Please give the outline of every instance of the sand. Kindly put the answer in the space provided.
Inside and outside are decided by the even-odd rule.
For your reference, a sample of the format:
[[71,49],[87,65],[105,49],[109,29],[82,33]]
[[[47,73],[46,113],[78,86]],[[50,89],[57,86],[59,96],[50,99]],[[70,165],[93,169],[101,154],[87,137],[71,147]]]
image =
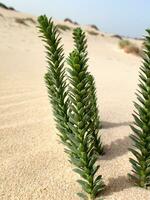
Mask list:
[[[69,164],[67,156],[64,152],[56,134],[57,133],[43,78],[46,68],[45,56],[42,42],[38,37],[38,33],[35,24],[28,22],[28,26],[16,23],[14,17],[24,18],[31,16],[17,12],[7,11],[0,9],[0,13],[4,16],[0,16],[0,200],[78,200],[76,193],[81,191],[80,186],[74,181],[79,177],[72,170],[72,166]],[[95,77],[96,81],[98,102],[103,128],[101,131],[103,143],[105,144],[106,154],[98,161],[101,167],[98,173],[103,175],[104,180],[107,186],[103,196],[107,200],[150,200],[150,192],[136,187],[128,180],[127,175],[131,170],[131,166],[128,160],[131,155],[128,151],[128,147],[132,144],[128,136],[131,132],[129,125],[133,120],[132,116],[133,106],[132,101],[136,99],[134,93],[137,87],[138,77],[138,72],[141,61],[137,56],[125,53],[118,48],[118,39],[110,37],[107,33],[105,37],[88,35],[89,65],[89,69]],[[70,31],[62,33],[66,56],[72,50],[73,44]]]

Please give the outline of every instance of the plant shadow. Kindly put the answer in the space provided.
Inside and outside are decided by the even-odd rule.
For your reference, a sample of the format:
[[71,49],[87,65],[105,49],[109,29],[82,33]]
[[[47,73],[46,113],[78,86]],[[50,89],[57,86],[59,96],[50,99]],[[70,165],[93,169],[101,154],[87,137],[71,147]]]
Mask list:
[[128,151],[128,149],[131,145],[131,138],[130,140],[129,136],[126,136],[122,139],[118,139],[110,143],[112,144],[108,145],[105,145],[104,148],[104,152],[105,152],[104,156],[103,156],[99,159],[104,160],[111,160],[117,157],[119,157],[127,153]]
[[102,129],[106,129],[118,127],[123,126],[128,126],[134,123],[129,121],[127,122],[122,122],[118,123],[105,121],[103,121],[101,122],[102,126]]
[[114,194],[112,193],[123,191],[125,189],[127,189],[133,187],[133,184],[131,180],[129,180],[128,176],[120,176],[116,178],[109,178],[108,183],[104,192],[103,191],[103,196],[108,196]]

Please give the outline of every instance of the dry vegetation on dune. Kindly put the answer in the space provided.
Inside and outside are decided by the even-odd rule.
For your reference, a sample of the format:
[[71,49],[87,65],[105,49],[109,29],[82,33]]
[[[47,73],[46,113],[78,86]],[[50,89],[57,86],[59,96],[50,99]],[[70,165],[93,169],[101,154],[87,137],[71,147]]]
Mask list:
[[129,40],[121,39],[123,40],[119,41],[119,44],[120,48],[124,49],[125,47],[131,44]]
[[97,30],[95,31],[99,31],[99,29],[96,25],[93,24],[89,26],[92,27],[90,28]]
[[73,21],[69,18],[65,18],[64,21],[64,22],[68,22],[74,25],[79,25],[77,22]]
[[143,57],[141,56],[143,56],[143,52],[141,48],[140,48],[135,44],[131,42],[130,41],[125,39],[121,39],[119,42],[119,47],[124,50],[124,52],[133,54],[139,56]]
[[33,24],[36,24],[36,22],[33,18],[29,17],[25,18],[24,19],[24,20]]
[[116,34],[111,36],[114,38],[118,38],[116,39],[122,40],[123,39],[122,36]]
[[[36,24],[36,21],[33,18],[30,17],[27,17],[27,18],[15,18],[15,22],[22,25],[29,26],[29,23],[31,23],[31,24]],[[28,22],[29,22],[29,23]]]
[[100,34],[99,33],[94,31],[89,31],[91,30],[87,31],[88,33],[88,34],[96,36]]
[[0,7],[8,10],[16,11],[13,7],[9,7],[2,3],[0,3]]
[[67,25],[61,24],[57,24],[58,29],[64,31],[70,31],[71,29],[72,28]]
[[20,18],[15,18],[15,22],[22,25],[28,26],[28,25],[25,20],[26,19]]

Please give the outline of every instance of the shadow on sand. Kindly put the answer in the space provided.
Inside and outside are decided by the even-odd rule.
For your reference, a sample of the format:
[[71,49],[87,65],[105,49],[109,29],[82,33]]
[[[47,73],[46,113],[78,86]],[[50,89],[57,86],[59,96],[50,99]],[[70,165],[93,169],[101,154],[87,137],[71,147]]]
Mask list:
[[[105,145],[104,147],[105,151],[105,155],[100,158],[102,160],[111,160],[121,156],[127,153],[128,151],[128,149],[131,145],[131,138],[130,140],[129,136],[125,136],[124,138],[118,139],[112,142],[108,145]],[[130,179],[129,181],[128,175],[124,175],[126,176],[118,176],[117,178],[113,178],[113,177],[108,179],[108,183],[106,186],[105,191],[101,194],[105,197],[106,197],[113,194],[114,193],[120,192],[126,189],[133,187],[133,183]],[[126,122],[116,123],[104,121],[102,121],[102,129],[107,129],[124,126],[128,126],[131,124],[133,124],[133,122]]]
[[108,145],[105,145],[104,148],[105,153],[104,156],[103,156],[99,159],[104,160],[111,160],[117,158],[115,157],[119,157],[127,153],[128,151],[129,146],[130,148],[131,142],[131,138],[130,140],[129,136],[126,136],[122,139],[118,139],[110,143],[112,144]]
[[109,178],[108,183],[106,187],[106,189],[103,194],[104,196],[108,196],[114,194],[112,193],[123,191],[125,189],[127,189],[133,187],[133,184],[131,180],[129,180],[127,175],[125,176],[120,176],[116,178]]
[[105,121],[100,122],[102,123],[102,129],[106,129],[118,127],[123,126],[128,126],[134,123],[129,121],[130,122],[122,122],[118,123]]
[[[101,160],[111,160],[117,158],[115,157],[119,157],[127,153],[128,151],[129,146],[130,148],[131,142],[131,138],[130,140],[129,136],[125,136],[124,138],[118,139],[112,142],[108,145],[105,145],[104,147],[105,151],[105,155],[101,157]],[[102,129],[106,129],[118,127],[123,126],[130,126],[128,125],[133,124],[133,122],[126,122],[116,123],[104,121],[102,121]]]

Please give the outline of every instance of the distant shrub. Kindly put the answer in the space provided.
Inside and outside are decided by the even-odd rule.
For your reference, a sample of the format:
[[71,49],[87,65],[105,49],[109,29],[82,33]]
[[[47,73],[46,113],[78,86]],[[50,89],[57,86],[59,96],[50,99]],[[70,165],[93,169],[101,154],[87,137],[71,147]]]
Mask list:
[[116,34],[117,35],[112,35],[113,38],[116,38],[122,40],[122,37],[121,36]]
[[74,25],[79,25],[79,23],[77,22],[73,22]]
[[28,26],[27,22],[31,22],[32,24],[36,24],[36,21],[32,18],[29,17],[25,18],[15,18],[15,21],[20,24],[27,26]]
[[1,3],[0,2],[0,7],[5,9],[9,9],[8,8],[5,4]]
[[125,49],[123,50],[127,53],[131,53],[135,55],[143,57],[143,50],[139,48],[136,44],[133,43],[128,40],[121,40],[119,43],[120,48]]
[[0,2],[0,7],[6,9],[15,11],[16,10],[12,7],[7,7],[5,4],[1,3]]
[[92,24],[91,26],[90,24],[90,27],[98,31],[99,31],[99,29],[96,25]]
[[30,23],[36,24],[36,21],[32,18],[28,17],[28,18],[23,19],[26,21],[32,22]]
[[78,23],[73,21],[69,18],[65,18],[64,21],[64,22],[68,22],[75,25],[78,25]]
[[134,44],[131,44],[127,46],[124,48],[124,51],[127,53],[131,53],[136,55],[139,56],[143,57],[143,50],[139,48],[139,47]]
[[69,18],[65,18],[64,21],[65,22],[73,23],[73,21]]
[[135,41],[136,40],[144,41],[145,40],[144,37],[134,37]]
[[133,44],[132,44],[125,46],[124,50],[126,53],[130,53],[139,54],[139,48]]
[[71,30],[71,28],[69,26],[61,24],[59,24],[57,25],[58,29],[59,29],[64,31]]
[[132,43],[128,40],[121,39],[123,40],[119,41],[119,47],[122,48],[122,49],[131,44]]
[[22,24],[23,25],[28,26],[28,25],[25,20],[26,19],[20,18],[15,18],[15,20],[18,24]]
[[88,34],[96,36],[100,34],[94,31],[88,31],[87,30]]
[[16,11],[15,8],[11,7],[8,7],[9,10]]

